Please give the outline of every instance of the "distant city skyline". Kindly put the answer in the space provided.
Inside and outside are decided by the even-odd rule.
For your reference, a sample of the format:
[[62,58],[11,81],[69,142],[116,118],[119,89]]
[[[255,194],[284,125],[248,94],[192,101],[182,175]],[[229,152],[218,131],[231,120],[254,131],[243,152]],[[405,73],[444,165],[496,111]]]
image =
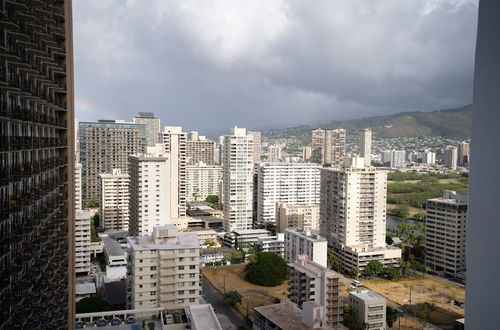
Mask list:
[[305,5],[277,0],[261,2],[231,2],[215,1],[209,5],[192,1],[149,1],[147,6],[138,1],[106,1],[88,0],[74,3],[75,29],[75,61],[76,117],[83,121],[111,118],[130,119],[140,112],[154,112],[165,125],[182,125],[187,131],[197,130],[207,135],[221,134],[235,125],[253,130],[285,127],[324,121],[341,120],[408,111],[424,111],[458,107],[471,103],[473,62],[477,15],[477,0],[445,1],[386,1],[382,3],[342,1],[314,3]]

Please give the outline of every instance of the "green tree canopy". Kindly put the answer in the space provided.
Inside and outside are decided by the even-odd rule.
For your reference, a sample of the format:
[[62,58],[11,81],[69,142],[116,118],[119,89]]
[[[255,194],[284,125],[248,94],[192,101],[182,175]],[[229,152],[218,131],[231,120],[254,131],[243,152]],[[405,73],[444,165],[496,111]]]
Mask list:
[[82,299],[76,303],[76,313],[90,313],[108,311],[112,309],[110,304],[105,300],[101,298],[97,297],[88,298],[88,297]]
[[366,275],[373,277],[375,277],[377,276],[383,271],[384,267],[382,263],[378,260],[371,260],[367,265],[364,270]]
[[223,297],[224,301],[231,306],[235,306],[237,303],[241,303],[242,299],[242,295],[239,292],[235,291],[230,291],[226,293],[225,293]]
[[287,278],[288,272],[288,268],[287,264],[283,258],[276,254],[271,252],[259,252],[256,256],[256,260],[245,267],[245,279],[251,283],[263,286],[272,287],[279,285]]
[[396,311],[393,307],[389,306],[386,306],[386,321],[389,328],[392,328],[393,325],[396,320],[397,320],[398,316]]
[[206,202],[216,204],[219,202],[219,199],[217,195],[208,195],[206,199]]
[[327,263],[330,268],[336,271],[340,272],[342,267],[342,262],[341,260],[336,253],[333,248],[328,248],[327,251]]

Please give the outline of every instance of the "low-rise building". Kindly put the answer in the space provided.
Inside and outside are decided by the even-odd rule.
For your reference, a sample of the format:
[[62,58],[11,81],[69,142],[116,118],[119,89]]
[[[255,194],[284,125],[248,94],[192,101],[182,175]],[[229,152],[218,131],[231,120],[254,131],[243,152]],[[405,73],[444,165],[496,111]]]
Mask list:
[[277,230],[282,233],[287,228],[292,228],[299,227],[305,230],[319,230],[319,217],[320,211],[319,204],[301,205],[292,205],[278,202],[276,206],[276,212]]
[[89,212],[76,212],[75,221],[75,270],[76,274],[88,274],[90,270],[90,257],[91,253],[90,242],[91,238],[90,225],[90,216]]
[[311,261],[313,261],[324,267],[327,267],[327,240],[321,236],[317,231],[309,231],[298,228],[290,228],[285,230],[284,235],[285,253],[284,258],[287,262],[291,263],[296,261],[299,255],[307,255]]
[[285,242],[285,238],[283,233],[278,233],[277,235],[273,236],[259,237],[256,244],[260,246],[260,250],[263,252],[272,252],[277,254],[282,257],[284,257]]
[[386,302],[385,298],[369,290],[358,290],[349,292],[349,298],[348,303],[355,311],[359,321],[366,324],[368,329],[373,330],[386,330]]
[[101,238],[104,245],[104,254],[106,261],[106,275],[105,282],[109,282],[118,281],[126,278],[127,270],[127,252],[125,246],[121,244],[115,239],[107,235],[100,235]]
[[229,248],[225,247],[219,247],[221,248],[206,249],[202,249],[200,252],[200,264],[203,268],[207,263],[212,264],[213,264],[220,262],[221,264],[227,254],[228,255],[233,250]]
[[267,237],[272,235],[270,231],[263,229],[250,229],[248,230],[242,230],[229,232],[224,235],[224,239],[223,241],[224,245],[228,246],[232,248],[241,249],[246,249],[251,247],[258,242],[258,239],[262,237]]

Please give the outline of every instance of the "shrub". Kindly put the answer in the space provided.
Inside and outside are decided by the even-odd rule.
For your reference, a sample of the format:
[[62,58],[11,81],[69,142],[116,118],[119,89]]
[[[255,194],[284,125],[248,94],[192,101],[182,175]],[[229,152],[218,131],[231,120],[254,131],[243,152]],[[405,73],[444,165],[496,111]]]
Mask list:
[[271,252],[260,252],[256,254],[256,260],[245,267],[245,279],[250,282],[258,285],[272,287],[280,285],[287,278],[288,272],[288,268],[287,264],[283,258],[276,254]]
[[239,292],[235,291],[230,291],[226,293],[223,296],[224,301],[231,306],[235,306],[237,303],[241,303],[242,299],[242,295]]

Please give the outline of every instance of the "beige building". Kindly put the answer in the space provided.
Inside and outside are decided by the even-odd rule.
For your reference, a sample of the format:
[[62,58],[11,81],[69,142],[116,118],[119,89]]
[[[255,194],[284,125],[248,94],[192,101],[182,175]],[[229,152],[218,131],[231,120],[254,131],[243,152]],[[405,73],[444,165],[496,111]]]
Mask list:
[[304,304],[312,302],[322,307],[322,314],[319,318],[323,321],[326,326],[333,328],[341,326],[342,314],[342,305],[339,294],[340,290],[339,276],[337,273],[314,262],[309,260],[309,257],[302,255],[294,262],[289,264],[290,269],[288,295],[290,301],[296,304],[304,309]]
[[303,162],[310,162],[312,158],[312,148],[311,146],[307,146],[302,148],[303,152],[302,158]]
[[364,129],[360,130],[360,155],[364,160],[365,166],[370,168],[371,164],[371,158],[372,136],[372,130],[370,129]]
[[202,162],[208,165],[214,165],[215,163],[214,151],[215,147],[215,142],[208,139],[204,136],[199,136],[197,132],[190,132],[188,135],[189,138],[186,143],[186,165],[196,165]]
[[222,167],[218,165],[208,165],[201,162],[196,165],[188,165],[186,168],[186,176],[187,198],[188,201],[205,201],[208,195],[219,195],[219,184],[222,179]]
[[127,309],[142,309],[158,307],[172,309],[177,309],[199,304],[201,295],[200,276],[200,246],[197,235],[193,233],[179,233],[174,224],[154,228],[151,236],[128,237],[127,241],[130,246],[129,257],[129,270],[127,278]]
[[271,163],[275,162],[279,162],[283,161],[282,149],[282,145],[274,145],[268,147],[268,157],[267,161]]
[[90,218],[90,212],[85,212],[77,211],[75,219],[75,274],[81,274],[88,275],[90,268],[90,253],[91,255],[90,247],[91,239]]
[[317,263],[323,267],[327,267],[327,240],[320,236],[318,232],[305,231],[305,230],[298,228],[289,228],[284,231],[284,258],[287,262],[292,263],[296,261],[300,255],[306,255],[310,261]]
[[138,116],[133,118],[133,122],[137,124],[145,124],[145,138],[146,140],[145,145],[148,147],[153,147],[160,142],[160,118],[155,117],[154,113],[148,112],[139,112]]
[[364,166],[364,159],[359,157],[345,159],[346,168],[340,169],[325,168],[321,170],[320,234],[327,238],[329,245],[341,251],[340,255],[343,261],[343,267],[347,270],[363,270],[367,263],[373,259],[379,260],[386,265],[398,265],[398,260],[401,256],[401,250],[386,246],[385,240],[386,228],[387,173],[383,170]]
[[177,187],[177,189],[171,189],[171,198],[177,201],[178,208],[177,209],[177,214],[171,218],[184,218],[186,215],[186,163],[187,149],[186,145],[187,139],[187,134],[182,131],[182,127],[176,126],[166,126],[162,133],[162,137],[165,150],[166,153],[170,154],[171,164],[170,169],[171,187]]
[[250,132],[249,130],[248,135],[249,133],[252,137],[253,144],[252,147],[252,155],[253,163],[260,163],[261,161],[262,148],[261,143],[262,145],[261,138],[261,132]]
[[299,205],[290,205],[286,203],[278,202],[276,205],[276,224],[279,232],[284,232],[286,228],[290,228],[299,227],[307,231],[319,230],[319,215],[320,213],[319,204]]
[[323,151],[323,164],[336,168],[342,167],[344,163],[345,154],[346,146],[346,130],[342,128],[338,128],[334,130],[329,130],[325,131],[325,135]]
[[130,198],[129,189],[130,180],[128,174],[122,173],[121,169],[113,169],[111,173],[100,174],[101,181],[100,188],[100,209],[101,227],[106,230],[110,230],[127,231],[129,227],[129,202]]
[[425,221],[426,253],[426,264],[435,271],[445,276],[457,278],[457,274],[466,270],[466,232],[467,222],[468,196],[459,194],[454,191],[445,191],[442,198],[428,199],[426,206],[427,213]]
[[386,302],[385,298],[378,294],[369,290],[357,290],[349,292],[348,303],[356,312],[359,322],[367,324],[367,329],[380,330],[386,330]]
[[311,157],[311,161],[319,164],[323,164],[323,152],[325,140],[325,131],[320,128],[316,129],[316,130],[312,131],[312,137],[311,150],[312,154]]

